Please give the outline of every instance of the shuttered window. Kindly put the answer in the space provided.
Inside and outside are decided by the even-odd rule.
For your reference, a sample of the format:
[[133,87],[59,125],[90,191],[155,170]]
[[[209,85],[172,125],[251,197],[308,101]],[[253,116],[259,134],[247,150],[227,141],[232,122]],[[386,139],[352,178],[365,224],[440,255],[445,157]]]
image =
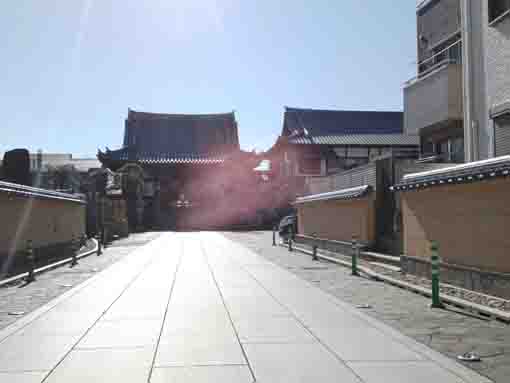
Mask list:
[[504,115],[506,116],[496,118],[494,121],[495,122],[494,126],[495,152],[495,156],[510,155],[510,115]]

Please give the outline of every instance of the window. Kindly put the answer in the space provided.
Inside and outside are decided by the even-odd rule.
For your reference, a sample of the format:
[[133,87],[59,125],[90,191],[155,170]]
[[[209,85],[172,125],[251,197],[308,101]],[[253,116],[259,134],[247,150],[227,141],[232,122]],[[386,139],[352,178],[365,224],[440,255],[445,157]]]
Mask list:
[[428,140],[424,142],[422,142],[422,154],[424,157],[428,157],[429,156],[434,155],[436,150],[435,145],[432,141]]
[[463,137],[456,137],[458,138],[453,138],[451,141],[451,149],[452,155],[456,158],[462,158],[463,160],[464,154],[464,141]]
[[495,156],[510,155],[510,114],[505,114],[494,119],[494,136]]
[[445,154],[449,153],[449,140],[447,139],[445,140],[439,141],[436,146],[437,152],[437,154]]
[[505,14],[510,10],[510,0],[489,0],[488,2],[489,14],[489,23],[490,23],[496,20]]

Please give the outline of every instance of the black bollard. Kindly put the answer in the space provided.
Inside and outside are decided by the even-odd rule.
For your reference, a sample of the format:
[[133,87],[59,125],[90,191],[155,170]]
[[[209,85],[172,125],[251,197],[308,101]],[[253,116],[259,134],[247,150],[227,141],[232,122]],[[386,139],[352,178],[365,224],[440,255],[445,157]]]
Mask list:
[[98,232],[95,236],[98,244],[97,255],[98,256],[102,255],[102,249],[101,236]]
[[289,227],[288,244],[288,248],[289,252],[292,252],[293,250],[292,246],[293,236],[293,230],[292,226]]
[[78,249],[79,251],[77,240],[76,240],[74,235],[73,235],[71,244],[72,258],[71,265],[69,266],[73,267],[77,265],[78,264],[77,255]]
[[32,243],[32,240],[28,240],[27,243],[26,255],[27,259],[27,263],[29,267],[29,271],[26,280],[27,283],[34,282],[35,280],[35,256]]
[[274,227],[273,225],[272,241],[272,246],[276,246],[276,232],[277,226],[275,225]]
[[353,236],[352,241],[352,256],[351,260],[352,260],[351,270],[351,274],[354,276],[359,276],[357,265],[358,258],[359,252],[359,247],[356,236]]
[[315,232],[312,236],[313,238],[312,253],[312,257],[313,261],[317,261],[319,260],[317,254],[318,247],[317,242],[317,235]]

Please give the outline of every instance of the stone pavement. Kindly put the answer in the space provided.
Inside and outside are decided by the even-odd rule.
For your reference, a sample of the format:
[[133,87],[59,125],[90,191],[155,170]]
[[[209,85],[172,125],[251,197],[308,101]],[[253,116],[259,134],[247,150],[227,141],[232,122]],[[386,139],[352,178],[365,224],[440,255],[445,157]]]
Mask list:
[[0,332],[0,381],[13,382],[240,382],[354,382],[437,383],[488,382],[488,380],[403,335],[242,246],[214,233],[169,233],[161,236],[82,284],[74,288]]
[[229,232],[224,235],[250,249],[259,255],[342,300],[353,305],[370,305],[371,307],[363,310],[366,314],[384,322],[404,334],[427,346],[448,356],[454,361],[459,354],[473,351],[482,357],[482,362],[465,363],[466,366],[499,383],[506,383],[510,381],[510,326],[498,321],[483,319],[454,311],[430,309],[430,299],[403,289],[384,283],[365,278],[350,276],[350,269],[325,261],[314,262],[309,255],[298,252],[289,253],[285,248],[272,246],[272,232],[257,232]]
[[[133,233],[129,237],[117,240],[105,249],[102,256],[91,255],[80,259],[78,265],[71,267],[67,264],[57,268],[37,275],[34,283],[26,284],[21,280],[0,288],[0,329],[18,320],[22,316],[27,314],[69,290],[74,286],[88,279],[143,245],[158,237],[159,233],[149,233]],[[15,313],[21,316],[11,315]]]

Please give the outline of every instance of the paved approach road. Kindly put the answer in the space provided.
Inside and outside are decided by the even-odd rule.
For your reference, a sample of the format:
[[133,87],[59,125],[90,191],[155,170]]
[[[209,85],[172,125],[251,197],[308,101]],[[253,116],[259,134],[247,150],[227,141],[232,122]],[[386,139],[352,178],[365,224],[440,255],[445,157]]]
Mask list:
[[436,383],[489,382],[489,380],[408,338],[265,259],[240,244],[232,242],[217,233],[166,233],[80,285],[74,288],[0,332],[0,381],[5,382],[240,382],[351,382]]

